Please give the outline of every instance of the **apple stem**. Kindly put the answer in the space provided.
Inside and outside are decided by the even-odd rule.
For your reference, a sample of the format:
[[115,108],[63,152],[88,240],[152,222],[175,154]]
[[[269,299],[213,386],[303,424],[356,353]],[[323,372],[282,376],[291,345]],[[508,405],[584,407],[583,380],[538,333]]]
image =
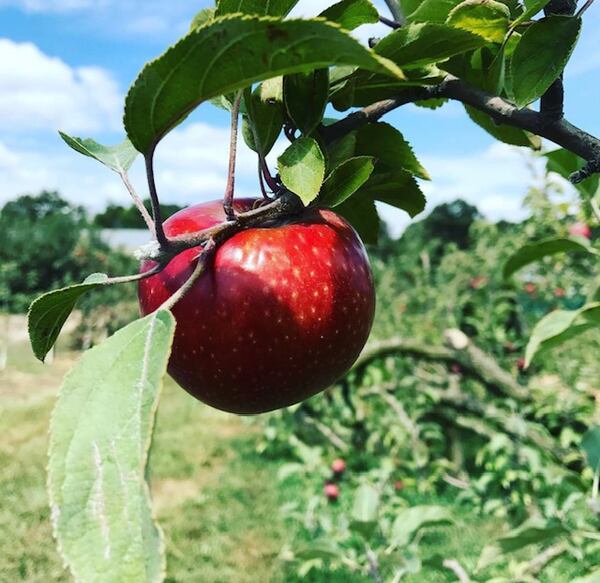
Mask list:
[[233,205],[235,186],[235,171],[237,154],[238,128],[239,114],[243,92],[240,90],[237,94],[231,110],[231,133],[229,159],[228,179],[224,199],[224,210],[228,220],[235,220],[235,214],[233,209]]
[[202,274],[204,272],[209,259],[216,248],[216,243],[214,239],[210,239],[206,243],[202,250],[198,256],[196,265],[191,275],[185,283],[169,298],[160,306],[159,310],[171,310],[187,293]]

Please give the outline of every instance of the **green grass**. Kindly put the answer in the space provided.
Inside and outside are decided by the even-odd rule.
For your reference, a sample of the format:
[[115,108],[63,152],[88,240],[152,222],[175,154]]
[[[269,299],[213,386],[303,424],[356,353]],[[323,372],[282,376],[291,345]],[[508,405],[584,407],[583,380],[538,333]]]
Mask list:
[[[244,583],[268,582],[279,583],[358,583],[373,580],[368,577],[342,569],[337,571],[315,570],[303,577],[279,558],[282,548],[292,543],[297,534],[279,510],[282,505],[299,499],[307,487],[320,491],[320,479],[305,481],[299,478],[278,482],[276,477],[278,468],[289,460],[279,460],[259,455],[256,447],[260,437],[260,424],[214,411],[198,403],[168,380],[165,387],[159,410],[155,442],[151,454],[151,487],[159,521],[165,533],[167,544],[169,582]],[[15,364],[0,377],[0,539],[0,581],[54,582],[71,580],[63,569],[52,539],[45,487],[47,429],[56,391],[63,373],[72,362],[72,357],[62,357],[50,368],[32,363],[26,352],[21,352]],[[426,534],[422,548],[426,557],[437,555],[457,558],[470,572],[474,567],[482,547],[497,535],[500,525],[496,519],[466,515],[458,526],[437,529]],[[567,582],[578,572],[574,561],[557,560],[541,581]],[[443,583],[456,581],[450,572],[425,569],[419,574],[402,580],[410,583]],[[429,503],[453,503],[448,500]]]

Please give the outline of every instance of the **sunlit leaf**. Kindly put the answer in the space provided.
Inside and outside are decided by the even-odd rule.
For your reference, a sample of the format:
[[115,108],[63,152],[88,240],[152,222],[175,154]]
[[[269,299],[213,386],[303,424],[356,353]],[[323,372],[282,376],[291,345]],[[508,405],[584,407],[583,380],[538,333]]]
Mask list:
[[512,89],[516,103],[520,106],[524,106],[540,98],[560,75],[569,59],[576,44],[581,28],[581,19],[574,17],[558,15],[553,15],[535,23],[528,27],[516,48],[511,60]]
[[206,100],[244,88],[255,82],[279,76],[337,65],[351,65],[402,78],[402,72],[397,66],[370,51],[336,25],[322,21],[295,20],[281,21],[270,18],[226,16],[190,32],[160,57],[145,66],[127,95],[124,121],[128,136],[136,148],[146,155],[150,154],[160,139],[182,121],[193,109]]
[[34,354],[39,360],[43,361],[48,353],[54,345],[59,335],[61,330],[80,297],[89,291],[103,285],[109,280],[105,274],[92,274],[81,284],[75,285],[46,293],[35,300],[31,305],[28,316],[28,329],[30,340]]
[[451,11],[446,22],[453,26],[479,35],[491,42],[498,43],[502,43],[508,30],[509,24],[510,12],[507,6],[503,3],[492,0],[465,0]]
[[48,474],[48,482],[52,521],[62,557],[77,581],[142,581],[150,583],[163,581],[165,569],[164,547],[160,530],[153,520],[145,471],[159,394],[169,355],[175,326],[174,318],[169,312],[160,311],[129,325],[100,345],[86,352],[64,381],[51,422]]
[[127,139],[120,144],[110,147],[100,144],[92,139],[84,139],[70,136],[60,131],[59,133],[62,139],[74,150],[81,154],[94,159],[98,161],[112,170],[120,174],[125,173],[128,171],[139,154],[130,141]]
[[374,159],[369,156],[350,158],[335,168],[325,181],[321,190],[320,199],[326,206],[335,207],[341,204],[351,196],[365,184],[373,172],[374,166]]
[[325,18],[330,21],[338,23],[343,28],[347,30],[352,30],[362,25],[370,23],[377,23],[379,19],[379,15],[377,10],[369,0],[343,0],[331,6],[321,13],[320,16]]
[[306,205],[313,201],[319,193],[325,177],[325,160],[322,152],[318,144],[314,139],[306,137],[295,140],[279,158],[278,162],[279,172],[283,184],[292,192],[298,195]]

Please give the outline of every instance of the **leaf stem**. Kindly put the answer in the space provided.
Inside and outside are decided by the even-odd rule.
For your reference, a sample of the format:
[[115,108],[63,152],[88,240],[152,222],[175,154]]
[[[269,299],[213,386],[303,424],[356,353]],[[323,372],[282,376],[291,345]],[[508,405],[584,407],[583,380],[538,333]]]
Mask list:
[[592,4],[593,4],[594,0],[587,0],[586,2],[577,13],[576,15],[577,17],[581,17]]
[[393,29],[398,29],[402,27],[402,24],[394,20],[385,17],[380,15],[379,20],[381,23],[386,25]]
[[153,222],[157,241],[160,244],[161,248],[167,248],[169,243],[169,242],[164,231],[159,200],[156,185],[154,171],[154,149],[152,149],[145,157],[146,172],[153,213]]
[[139,211],[151,234],[156,238],[156,231],[154,223],[151,216],[137,192],[135,190],[126,171],[121,171],[119,174],[135,205]]
[[235,186],[235,173],[237,154],[238,130],[239,114],[243,92],[241,89],[237,94],[231,110],[231,131],[230,140],[229,161],[228,178],[224,198],[224,210],[228,220],[235,220],[235,215],[233,205]]
[[205,270],[207,263],[216,247],[216,242],[212,239],[207,242],[197,258],[197,262],[194,270],[188,279],[174,294],[161,305],[159,309],[172,310],[179,300],[183,298],[195,283]]
[[384,0],[389,10],[392,15],[394,20],[401,26],[405,24],[406,20],[403,13],[401,8],[397,0]]
[[166,264],[157,264],[151,269],[147,271],[132,275],[109,278],[103,285],[112,285],[126,283],[130,283],[142,280],[153,276],[161,272],[166,266]]

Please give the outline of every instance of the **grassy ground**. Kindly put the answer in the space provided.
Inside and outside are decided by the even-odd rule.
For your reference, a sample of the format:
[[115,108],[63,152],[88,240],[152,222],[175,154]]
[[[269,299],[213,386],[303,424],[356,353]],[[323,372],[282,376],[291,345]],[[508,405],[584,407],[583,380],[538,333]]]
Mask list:
[[[334,573],[314,571],[302,579],[279,559],[280,551],[295,535],[279,511],[280,506],[296,499],[307,485],[299,479],[286,481],[285,486],[276,481],[277,469],[288,460],[266,459],[255,452],[261,425],[233,416],[219,413],[194,401],[168,380],[159,411],[155,444],[151,456],[152,491],[159,520],[165,532],[168,556],[168,582],[243,583],[287,582],[352,583],[372,581],[364,576],[343,571]],[[60,380],[75,356],[63,350],[51,368],[33,361],[26,344],[11,352],[10,366],[0,376],[0,581],[56,582],[69,580],[56,553],[51,534],[45,487],[45,474],[48,420]],[[426,554],[460,558],[463,565],[473,568],[483,545],[497,534],[499,526],[496,520],[467,516],[459,526],[439,530],[426,535]],[[456,580],[451,574],[424,570],[415,578],[406,578],[407,583],[442,583]],[[569,565],[563,565],[551,581],[568,582]]]

